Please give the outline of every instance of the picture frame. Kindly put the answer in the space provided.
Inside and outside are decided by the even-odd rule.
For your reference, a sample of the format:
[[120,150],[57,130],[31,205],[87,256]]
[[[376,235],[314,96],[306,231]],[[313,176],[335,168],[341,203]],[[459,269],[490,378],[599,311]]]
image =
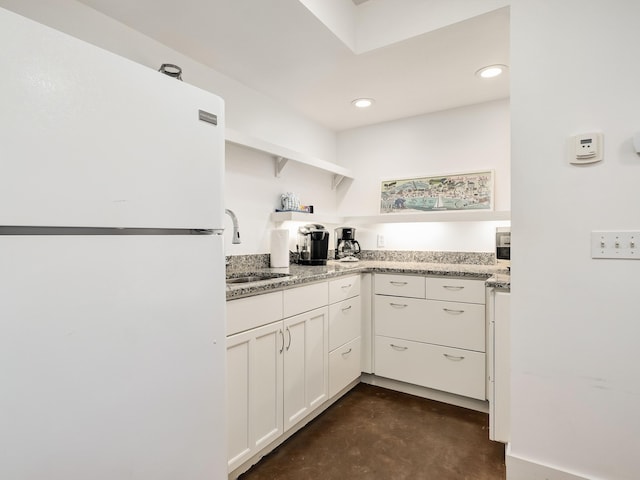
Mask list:
[[390,214],[415,213],[420,212],[494,210],[494,170],[483,170],[470,172],[420,176],[407,178],[382,180],[380,186],[380,214]]

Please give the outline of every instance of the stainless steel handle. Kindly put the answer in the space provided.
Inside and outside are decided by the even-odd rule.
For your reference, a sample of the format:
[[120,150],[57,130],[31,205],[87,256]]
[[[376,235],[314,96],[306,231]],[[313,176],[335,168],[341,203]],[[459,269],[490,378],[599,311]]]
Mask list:
[[351,354],[352,348],[349,348],[349,350],[345,352],[342,352],[341,355],[344,356],[348,355],[350,352]]
[[352,286],[352,284],[347,284],[349,285],[344,285],[340,287],[344,289],[347,288],[351,288]]
[[448,313],[457,315],[460,314],[464,313],[464,310],[457,310],[453,309],[443,308],[443,312],[444,311]]
[[464,286],[457,286],[447,285],[443,285],[443,288],[450,290],[458,291],[464,289]]
[[280,350],[279,351],[280,354],[282,354],[284,349],[284,333],[282,329],[280,329],[279,332],[281,336],[282,344],[282,346]]
[[286,327],[286,331],[288,334],[289,340],[286,348],[287,352],[289,350],[291,345],[292,337],[289,327]]
[[455,356],[447,354],[443,354],[444,357],[448,359],[454,361],[459,361],[464,360],[465,357],[463,356]]
[[395,349],[400,351],[404,351],[408,349],[408,347],[404,346],[400,346],[392,344],[390,344],[391,347]]
[[404,308],[409,306],[406,304],[401,304],[390,302],[389,305],[395,308]]
[[395,286],[403,286],[408,284],[408,282],[393,281],[389,281],[389,283]]
[[344,311],[342,312],[350,310],[352,307],[352,305],[348,305],[350,306],[347,306],[341,309],[341,311]]

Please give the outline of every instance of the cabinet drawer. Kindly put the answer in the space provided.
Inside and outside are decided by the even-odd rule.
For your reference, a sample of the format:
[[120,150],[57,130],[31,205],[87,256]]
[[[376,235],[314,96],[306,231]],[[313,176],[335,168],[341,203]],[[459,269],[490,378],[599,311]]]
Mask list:
[[274,322],[283,318],[283,292],[280,291],[244,298],[233,300],[226,302],[227,336]]
[[284,290],[284,301],[283,303],[284,317],[289,317],[324,306],[328,305],[328,286],[327,282],[323,282]]
[[471,303],[485,304],[485,281],[454,278],[441,278],[431,277],[426,279],[426,298],[430,299]]
[[484,309],[482,305],[413,299],[394,299],[389,297],[375,296],[375,329],[376,335],[380,335],[484,352],[485,348],[485,332]]
[[329,282],[329,304],[347,299],[356,296],[360,295],[360,275],[352,276],[342,277]]
[[381,376],[452,393],[482,400],[486,400],[485,389],[485,354],[481,353],[381,336],[376,336],[375,347],[375,374]]
[[376,294],[398,296],[418,298],[425,298],[425,277],[404,275],[384,274],[376,274],[374,278]]
[[357,338],[330,353],[329,360],[329,394],[330,398],[337,394],[351,382],[356,379],[361,375],[361,338]]
[[352,340],[361,335],[361,298],[357,296],[329,306],[329,349],[330,351]]

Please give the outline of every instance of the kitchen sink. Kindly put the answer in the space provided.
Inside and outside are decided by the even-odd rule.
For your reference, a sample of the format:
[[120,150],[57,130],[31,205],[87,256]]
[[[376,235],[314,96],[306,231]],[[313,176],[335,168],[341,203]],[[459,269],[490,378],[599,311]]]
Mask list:
[[248,283],[260,281],[284,278],[291,277],[287,274],[269,273],[265,273],[263,274],[255,274],[242,276],[232,277],[227,278],[226,281],[227,284],[231,284]]

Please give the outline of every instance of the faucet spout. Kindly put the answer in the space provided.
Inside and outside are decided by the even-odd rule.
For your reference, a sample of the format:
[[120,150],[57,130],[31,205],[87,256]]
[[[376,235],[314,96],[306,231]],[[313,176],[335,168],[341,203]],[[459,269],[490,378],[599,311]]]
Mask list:
[[237,217],[233,211],[229,209],[225,209],[225,214],[229,215],[231,218],[233,226],[232,244],[240,244],[241,242],[240,237]]

